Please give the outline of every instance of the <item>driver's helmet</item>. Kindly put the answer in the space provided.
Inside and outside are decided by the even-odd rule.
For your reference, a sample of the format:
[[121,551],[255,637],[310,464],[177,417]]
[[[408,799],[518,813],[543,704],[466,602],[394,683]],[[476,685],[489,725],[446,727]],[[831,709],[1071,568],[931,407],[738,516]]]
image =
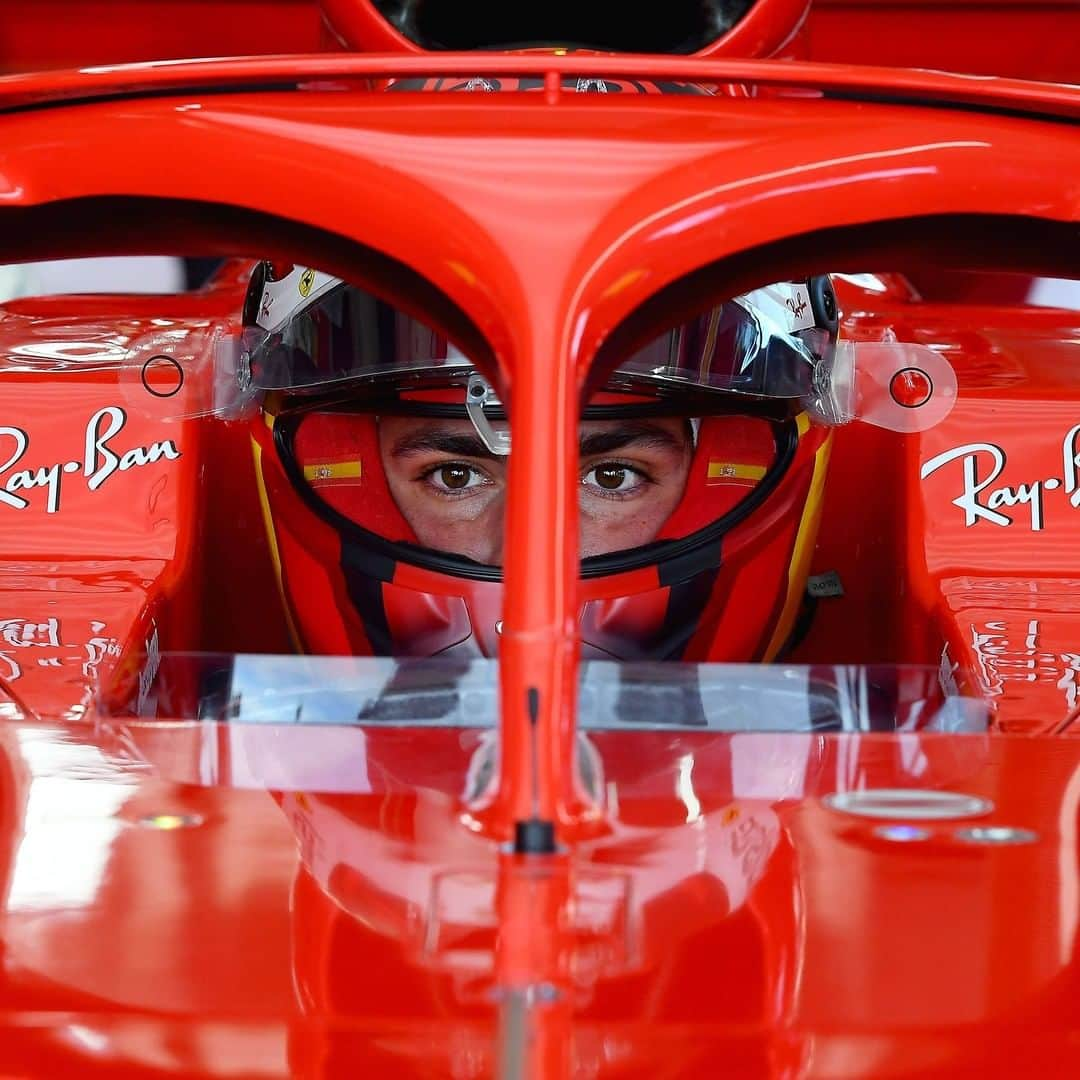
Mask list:
[[[441,534],[420,536],[395,490],[387,433],[410,418],[454,425],[499,468],[513,445],[502,404],[469,357],[438,331],[381,298],[314,268],[263,263],[253,275],[247,298],[239,380],[262,401],[253,427],[258,484],[288,620],[299,650],[316,653],[408,656],[497,655],[502,603],[501,559],[470,556]],[[827,276],[772,284],[726,301],[670,329],[623,361],[581,414],[584,425],[666,423],[685,443],[685,463],[667,513],[646,536],[611,528],[582,560],[579,590],[583,655],[624,659],[767,660],[780,656],[797,619],[817,529],[831,438],[822,398],[827,392],[837,332],[836,300]],[[625,466],[614,460],[603,473],[593,460],[582,484],[616,490],[627,481]],[[462,477],[439,473],[440,490]]]

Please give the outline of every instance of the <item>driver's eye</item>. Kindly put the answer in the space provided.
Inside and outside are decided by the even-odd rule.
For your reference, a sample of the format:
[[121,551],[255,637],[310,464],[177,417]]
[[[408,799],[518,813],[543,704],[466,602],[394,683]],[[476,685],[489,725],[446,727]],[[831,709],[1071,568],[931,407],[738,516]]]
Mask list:
[[596,482],[599,486],[609,490],[619,489],[626,482],[628,470],[624,467],[616,465],[606,465],[597,467],[593,470]]
[[473,470],[463,465],[453,464],[443,466],[439,471],[439,479],[446,488],[454,490],[462,489],[469,485]]
[[418,479],[437,492],[444,495],[472,493],[476,489],[493,484],[491,477],[477,467],[464,462],[447,461],[428,468]]

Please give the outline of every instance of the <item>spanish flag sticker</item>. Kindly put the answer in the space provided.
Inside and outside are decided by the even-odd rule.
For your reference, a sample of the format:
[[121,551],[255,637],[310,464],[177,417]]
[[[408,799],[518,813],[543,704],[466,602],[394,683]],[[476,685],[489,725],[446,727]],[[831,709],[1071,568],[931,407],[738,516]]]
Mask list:
[[710,460],[708,465],[707,478],[707,483],[714,484],[735,481],[739,481],[755,483],[759,482],[766,475],[766,466]]
[[360,460],[325,462],[308,464],[303,467],[304,479],[315,488],[342,481],[357,480],[362,476],[362,464]]

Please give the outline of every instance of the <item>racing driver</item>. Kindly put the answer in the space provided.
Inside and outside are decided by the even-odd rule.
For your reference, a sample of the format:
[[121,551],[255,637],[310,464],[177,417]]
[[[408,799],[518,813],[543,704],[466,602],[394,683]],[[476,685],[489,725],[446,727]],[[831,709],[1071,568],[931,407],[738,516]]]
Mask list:
[[[298,650],[315,653],[402,656],[497,655],[500,622],[504,508],[511,435],[503,405],[467,357],[435,329],[355,286],[311,268],[263,262],[254,273],[245,305],[240,383],[261,401],[252,429],[261,499],[287,617]],[[836,342],[837,310],[830,279],[823,276],[772,284],[726,301],[669,330],[625,361],[583,411],[580,427],[581,629],[583,656],[627,659],[770,660],[781,655],[799,611],[818,523],[831,431],[821,399]]]

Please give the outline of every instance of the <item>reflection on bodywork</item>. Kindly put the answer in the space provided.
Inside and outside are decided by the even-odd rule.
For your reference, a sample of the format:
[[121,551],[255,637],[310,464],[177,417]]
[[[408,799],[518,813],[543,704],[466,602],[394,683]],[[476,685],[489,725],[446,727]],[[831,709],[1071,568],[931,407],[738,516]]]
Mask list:
[[29,781],[22,838],[19,843],[5,905],[8,912],[30,911],[43,908],[78,908],[91,902],[101,886],[114,840],[123,823],[116,814],[137,787],[134,776],[124,782],[97,747],[61,742],[46,731],[24,729],[18,733],[18,746]]
[[[608,661],[586,661],[581,668],[578,721],[585,730],[820,731],[903,731],[980,732],[988,728],[988,708],[982,699],[944,691],[938,669],[913,666],[827,666],[640,663],[629,665]],[[398,660],[369,657],[343,657],[169,654],[154,659],[155,694],[142,686],[136,700],[124,695],[128,687],[106,688],[98,709],[106,714],[235,723],[425,727],[492,727],[498,719],[498,662],[485,659]]]

